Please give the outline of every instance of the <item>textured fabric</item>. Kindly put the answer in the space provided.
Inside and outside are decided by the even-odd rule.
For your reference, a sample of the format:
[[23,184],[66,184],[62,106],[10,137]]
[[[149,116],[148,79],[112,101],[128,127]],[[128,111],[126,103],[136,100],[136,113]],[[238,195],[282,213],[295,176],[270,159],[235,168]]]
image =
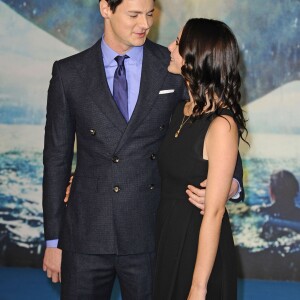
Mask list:
[[128,57],[129,56],[126,55],[122,56],[116,56],[115,59],[118,65],[115,72],[114,76],[113,91],[113,96],[120,111],[124,117],[127,122],[129,121],[128,106],[128,89],[126,75],[126,70],[124,64],[124,60],[128,58]]
[[114,255],[87,255],[74,252],[63,251],[62,256],[62,262],[61,273],[62,277],[61,288],[61,300],[99,300],[97,299],[109,300],[111,295],[112,290],[116,274],[114,266]]
[[62,262],[62,275],[61,300],[74,300],[78,299],[87,300],[109,300],[111,295],[112,289],[116,274],[120,283],[122,298],[124,300],[152,300],[152,287],[154,268],[154,261],[155,257],[154,253],[150,253],[134,255],[125,255],[121,256],[111,255],[90,255],[71,252],[63,251]]
[[[197,208],[191,204],[185,191],[188,184],[196,185],[207,178],[208,166],[208,161],[203,158],[203,146],[206,133],[211,122],[211,115],[204,116],[192,123],[187,122],[182,128],[178,138],[174,137],[182,121],[184,104],[179,104],[171,122],[169,130],[161,146],[159,154],[159,167],[162,180],[161,199],[157,214],[157,230],[156,234],[157,254],[156,274],[154,284],[154,300],[186,300],[190,290],[197,253],[200,227],[202,220],[202,216]],[[214,266],[208,284],[207,300],[236,300],[236,275],[235,252],[228,215],[226,211],[223,218],[218,250]],[[221,113],[227,115],[227,110]]]

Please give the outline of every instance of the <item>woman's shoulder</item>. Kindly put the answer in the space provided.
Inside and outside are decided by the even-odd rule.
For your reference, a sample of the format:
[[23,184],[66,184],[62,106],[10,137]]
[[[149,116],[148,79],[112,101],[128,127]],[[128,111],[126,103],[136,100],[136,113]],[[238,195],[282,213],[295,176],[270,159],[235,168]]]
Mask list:
[[220,112],[221,113],[215,114],[211,120],[208,130],[209,136],[212,136],[218,139],[222,139],[227,137],[229,135],[238,136],[238,127],[233,115],[230,110],[225,110],[225,109]]
[[211,120],[211,126],[220,127],[222,128],[227,126],[231,127],[232,126],[236,127],[237,125],[235,120],[234,115],[229,109],[223,109],[218,112],[215,112]]
[[234,113],[228,108],[222,108],[215,111],[214,112],[211,116],[211,125],[213,124],[216,128],[220,127],[223,128],[227,126],[228,126],[231,128],[232,126],[238,129],[238,125],[236,121]]

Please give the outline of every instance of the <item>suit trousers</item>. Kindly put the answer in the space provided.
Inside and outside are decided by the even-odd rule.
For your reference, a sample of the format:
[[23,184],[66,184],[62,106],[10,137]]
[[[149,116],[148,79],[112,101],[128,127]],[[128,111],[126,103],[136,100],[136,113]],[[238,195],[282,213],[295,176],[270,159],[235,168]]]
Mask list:
[[124,300],[151,300],[152,296],[153,281],[155,261],[155,253],[124,255],[104,255],[84,254],[66,251],[62,252],[62,267],[61,300],[109,300],[110,298],[115,278],[117,276],[120,283],[122,298]]

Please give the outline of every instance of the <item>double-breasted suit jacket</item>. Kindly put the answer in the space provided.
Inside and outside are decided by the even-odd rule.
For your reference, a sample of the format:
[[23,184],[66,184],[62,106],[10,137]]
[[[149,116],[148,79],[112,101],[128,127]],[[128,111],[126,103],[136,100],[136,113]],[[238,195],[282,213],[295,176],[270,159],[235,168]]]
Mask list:
[[[59,238],[59,247],[65,250],[94,254],[134,254],[155,251],[154,238],[155,218],[160,196],[160,179],[156,160],[156,156],[161,142],[166,133],[171,115],[178,102],[183,100],[184,84],[181,76],[168,73],[167,68],[170,58],[169,51],[165,48],[147,40],[144,47],[141,82],[138,100],[132,116],[128,124],[120,113],[107,84],[102,55],[99,41],[88,50],[54,63],[52,76],[48,93],[47,116],[45,131],[44,164],[43,199],[45,238],[49,240]],[[64,204],[65,191],[70,176],[75,136],[77,144],[77,164],[68,205]],[[160,93],[163,89],[166,93]]]

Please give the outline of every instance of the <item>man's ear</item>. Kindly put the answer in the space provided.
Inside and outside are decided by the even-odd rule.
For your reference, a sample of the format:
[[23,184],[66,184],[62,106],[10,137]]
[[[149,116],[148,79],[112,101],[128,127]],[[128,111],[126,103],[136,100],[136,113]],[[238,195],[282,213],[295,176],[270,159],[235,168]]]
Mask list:
[[100,12],[103,18],[105,19],[109,18],[112,13],[112,12],[109,6],[107,1],[106,0],[102,0],[99,2],[99,6]]

